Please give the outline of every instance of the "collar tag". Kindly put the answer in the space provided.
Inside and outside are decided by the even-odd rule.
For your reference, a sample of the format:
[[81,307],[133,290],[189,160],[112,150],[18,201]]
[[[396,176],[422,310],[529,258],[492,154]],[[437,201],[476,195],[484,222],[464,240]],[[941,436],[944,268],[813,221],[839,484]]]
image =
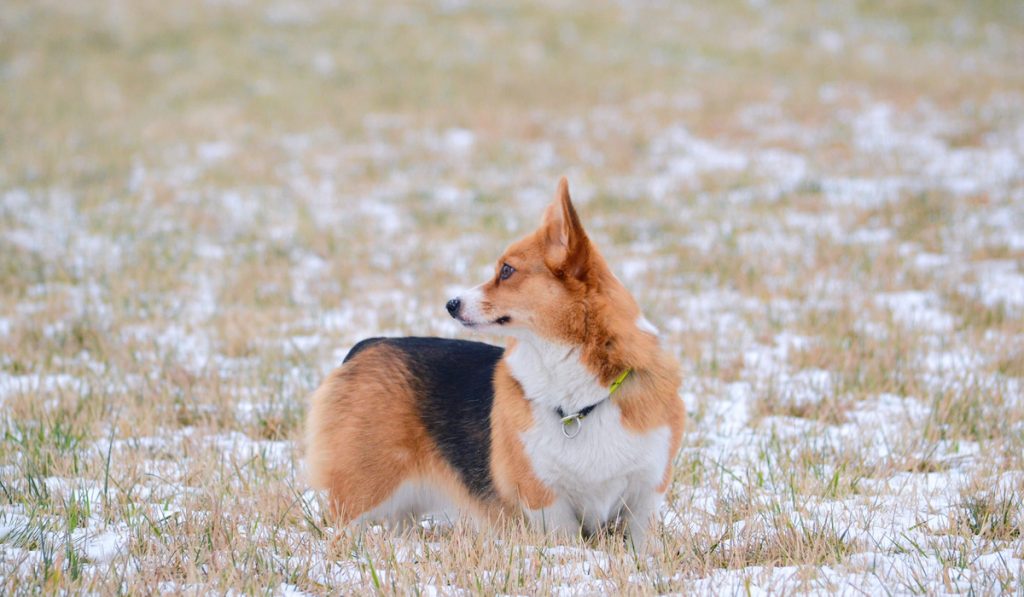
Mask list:
[[561,429],[564,436],[569,439],[575,438],[581,432],[583,416],[579,413],[576,413],[566,416],[561,419],[562,428]]

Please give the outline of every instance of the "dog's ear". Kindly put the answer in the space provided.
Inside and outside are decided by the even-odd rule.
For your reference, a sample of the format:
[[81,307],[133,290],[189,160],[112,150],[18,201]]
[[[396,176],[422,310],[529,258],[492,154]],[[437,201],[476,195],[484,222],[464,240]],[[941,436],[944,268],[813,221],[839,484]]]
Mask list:
[[571,201],[566,177],[561,177],[554,200],[545,210],[542,226],[546,243],[546,260],[549,267],[556,273],[582,280],[586,277],[590,255],[590,243]]

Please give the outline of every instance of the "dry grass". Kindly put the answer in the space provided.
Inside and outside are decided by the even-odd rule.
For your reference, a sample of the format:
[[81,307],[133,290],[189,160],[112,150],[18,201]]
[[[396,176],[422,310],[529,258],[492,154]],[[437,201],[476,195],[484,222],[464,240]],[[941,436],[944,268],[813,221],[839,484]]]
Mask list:
[[[659,3],[351,3],[270,1],[70,2],[15,0],[0,8],[0,593],[208,593],[546,593],[1020,591],[1024,445],[1024,15],[1019,2]],[[453,289],[478,282],[504,244],[532,226],[562,173],[569,175],[586,224],[683,364],[690,425],[651,558],[636,555],[615,536],[562,545],[512,524],[491,533],[435,521],[404,535],[333,529],[302,480],[300,436],[306,396],[354,342],[369,334],[461,335],[440,308]]]

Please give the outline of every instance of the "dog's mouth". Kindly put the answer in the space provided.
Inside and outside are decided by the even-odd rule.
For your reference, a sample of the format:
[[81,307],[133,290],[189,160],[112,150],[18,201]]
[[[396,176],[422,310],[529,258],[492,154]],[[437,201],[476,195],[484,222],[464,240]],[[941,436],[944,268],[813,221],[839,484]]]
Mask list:
[[495,325],[502,326],[507,324],[511,321],[511,317],[507,315],[504,315],[489,322],[475,322],[464,319],[460,317],[457,318],[460,323],[464,326],[470,328],[480,327],[490,325]]

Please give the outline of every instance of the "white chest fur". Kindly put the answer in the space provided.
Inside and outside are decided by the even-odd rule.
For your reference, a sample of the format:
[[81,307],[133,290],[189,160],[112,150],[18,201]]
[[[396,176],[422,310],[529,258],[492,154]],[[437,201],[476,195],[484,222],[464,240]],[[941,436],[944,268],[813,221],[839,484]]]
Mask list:
[[583,421],[578,436],[567,438],[561,433],[561,423],[557,415],[543,405],[533,403],[534,426],[522,434],[523,445],[538,478],[570,504],[579,520],[603,522],[615,517],[619,509],[647,493],[652,493],[661,480],[667,461],[670,432],[667,426],[642,434],[630,432],[621,424],[621,412],[615,404],[609,401],[600,405]]
[[[520,341],[506,358],[512,374],[520,383],[531,405],[534,425],[520,436],[537,477],[555,492],[571,509],[576,518],[590,528],[614,518],[621,509],[653,496],[667,465],[670,431],[667,425],[642,434],[629,431],[622,425],[620,409],[608,398],[608,392],[583,365],[574,349],[532,337]],[[560,406],[564,412],[575,412],[595,403],[600,403],[581,423],[579,433],[573,438],[565,437],[556,409]]]

